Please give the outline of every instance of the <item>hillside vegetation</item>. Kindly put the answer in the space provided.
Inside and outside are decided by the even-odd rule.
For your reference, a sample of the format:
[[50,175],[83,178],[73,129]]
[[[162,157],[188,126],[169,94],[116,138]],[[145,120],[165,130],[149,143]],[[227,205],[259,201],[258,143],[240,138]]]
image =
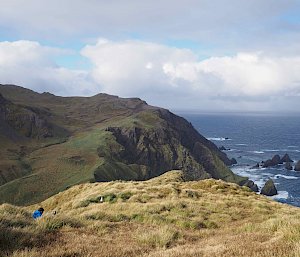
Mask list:
[[0,85],[0,203],[10,203],[20,205],[32,204],[43,200],[74,185],[87,182],[121,180],[145,180],[160,175],[169,170],[178,169],[183,171],[186,180],[195,180],[207,178],[214,178],[236,183],[242,185],[247,183],[247,179],[233,174],[227,166],[233,162],[211,142],[199,134],[188,121],[164,109],[147,105],[144,101],[137,98],[121,98],[104,94],[99,94],[92,97],[60,97],[47,93],[40,94],[21,87],[10,85]]
[[[300,213],[298,208],[278,203],[260,195],[251,192],[248,188],[214,179],[184,182],[184,173],[180,171],[172,171],[151,180],[141,182],[127,181],[119,181],[77,185],[48,199],[37,205],[26,207],[18,207],[7,204],[0,205],[0,249],[2,256],[28,257],[61,256],[118,256],[122,257],[137,256],[152,257],[157,256],[184,257],[207,256],[254,256],[265,257],[278,256],[285,257],[300,256]],[[31,212],[39,206],[43,206],[46,211],[43,217],[37,221],[31,219]],[[100,203],[101,196],[105,202]],[[53,215],[54,210],[57,214]]]

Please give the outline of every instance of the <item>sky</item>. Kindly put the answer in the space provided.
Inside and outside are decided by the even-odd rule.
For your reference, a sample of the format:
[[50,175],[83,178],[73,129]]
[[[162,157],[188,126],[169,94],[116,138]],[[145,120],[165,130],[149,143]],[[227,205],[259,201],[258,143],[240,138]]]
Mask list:
[[187,0],[183,1],[159,0],[144,1],[136,0],[10,0],[0,0],[0,84],[15,84],[40,92],[48,92],[63,96],[90,96],[100,93],[106,93],[126,97],[139,97],[151,104],[175,110],[199,112],[300,112],[300,0]]

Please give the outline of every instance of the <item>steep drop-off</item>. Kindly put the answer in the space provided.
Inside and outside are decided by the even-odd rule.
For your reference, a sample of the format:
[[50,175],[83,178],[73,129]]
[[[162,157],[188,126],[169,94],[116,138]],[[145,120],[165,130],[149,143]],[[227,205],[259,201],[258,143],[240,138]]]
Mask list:
[[60,97],[47,93],[40,94],[27,89],[11,85],[0,85],[0,138],[2,143],[0,147],[0,202],[8,202],[18,204],[28,204],[40,201],[75,184],[86,182],[118,180],[145,180],[159,175],[169,170],[178,169],[183,171],[187,180],[210,178],[215,178],[237,183],[241,185],[247,182],[247,178],[243,178],[233,174],[227,166],[233,162],[213,144],[198,133],[189,122],[164,109],[150,106],[138,98],[121,98],[104,94],[99,94],[92,97]]

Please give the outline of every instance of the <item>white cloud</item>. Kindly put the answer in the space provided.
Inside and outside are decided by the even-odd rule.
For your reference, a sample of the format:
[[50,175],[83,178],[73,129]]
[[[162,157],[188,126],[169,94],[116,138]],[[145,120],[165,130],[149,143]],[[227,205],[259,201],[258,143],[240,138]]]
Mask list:
[[[188,64],[180,64],[174,67],[169,72],[173,77],[188,80],[195,84],[196,88],[203,89],[207,84],[205,80],[208,76],[215,77],[219,82],[217,90],[219,96],[232,96],[249,97],[283,95],[289,95],[293,92],[300,92],[300,57],[288,57],[290,58],[264,56],[264,53],[240,53],[231,57],[212,57],[202,61]],[[204,82],[199,77],[200,75],[204,76]]]
[[[233,56],[213,57],[203,60],[199,60],[194,52],[188,49],[181,49],[164,45],[147,42],[130,40],[117,42],[101,39],[95,44],[86,46],[81,50],[81,54],[90,60],[93,65],[91,71],[73,70],[61,67],[56,64],[53,55],[67,54],[68,51],[43,46],[36,42],[28,41],[0,42],[0,83],[13,83],[39,91],[48,91],[61,95],[89,95],[104,92],[125,97],[137,96],[146,100],[151,104],[177,109],[187,109],[192,108],[220,110],[255,110],[259,109],[268,110],[284,108],[292,110],[299,105],[300,89],[300,56],[290,57],[279,57],[266,55],[262,52],[238,53]],[[279,106],[278,103],[289,103],[285,106]]]
[[251,98],[294,94],[300,92],[300,72],[300,57],[274,57],[266,56],[262,53],[239,53],[234,56],[212,57],[199,62],[196,55],[191,50],[174,48],[152,43],[137,41],[114,42],[101,39],[94,45],[88,45],[82,50],[82,54],[91,60],[94,65],[92,75],[96,81],[102,85],[102,89],[109,93],[124,95],[138,95],[156,90],[160,92],[184,94],[197,97],[211,97],[217,95],[221,98],[232,97],[244,97]]
[[172,48],[163,45],[139,41],[132,41],[114,42],[101,39],[94,45],[88,45],[81,51],[82,55],[90,59],[94,66],[91,74],[96,81],[101,84],[104,91],[115,94],[130,96],[155,90],[160,91],[166,91],[170,90],[169,76],[163,71],[163,65],[170,62],[175,65],[186,62],[196,61],[196,57],[191,50],[184,49]]
[[5,84],[15,84],[30,88],[39,92],[47,91],[62,95],[77,94],[81,95],[95,93],[95,85],[89,80],[87,72],[78,70],[72,70],[58,66],[54,60],[54,56],[70,53],[69,51],[61,49],[48,47],[40,45],[38,42],[21,40],[22,41],[8,42],[0,42],[0,83]]

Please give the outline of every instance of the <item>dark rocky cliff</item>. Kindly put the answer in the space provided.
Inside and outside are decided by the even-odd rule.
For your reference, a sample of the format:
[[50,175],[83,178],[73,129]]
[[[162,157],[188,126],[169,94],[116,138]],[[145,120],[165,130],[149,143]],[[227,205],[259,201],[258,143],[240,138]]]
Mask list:
[[[231,164],[231,162],[224,153],[220,152],[216,146],[197,132],[190,123],[166,110],[161,109],[156,111],[152,112],[153,116],[157,115],[160,119],[160,123],[153,127],[108,127],[107,131],[111,132],[119,146],[114,148],[107,154],[99,147],[98,152],[99,156],[105,158],[106,162],[120,162],[124,163],[128,166],[137,165],[139,169],[144,169],[144,175],[139,179],[147,179],[156,176],[173,169],[183,170],[187,179],[194,179],[215,178],[238,183],[242,181],[243,179],[233,174],[225,164]],[[98,181],[105,181],[109,180],[103,170],[108,168],[104,164],[103,168],[99,167],[95,172],[95,179]],[[124,179],[124,174],[121,175],[120,179]]]
[[10,126],[10,131],[12,135],[17,133],[21,136],[32,138],[43,138],[59,136],[62,134],[67,134],[67,131],[54,124],[50,123],[48,119],[51,114],[45,110],[34,107],[26,106],[15,104],[10,101],[6,99],[0,94],[0,116],[2,127],[7,126],[6,131]]

